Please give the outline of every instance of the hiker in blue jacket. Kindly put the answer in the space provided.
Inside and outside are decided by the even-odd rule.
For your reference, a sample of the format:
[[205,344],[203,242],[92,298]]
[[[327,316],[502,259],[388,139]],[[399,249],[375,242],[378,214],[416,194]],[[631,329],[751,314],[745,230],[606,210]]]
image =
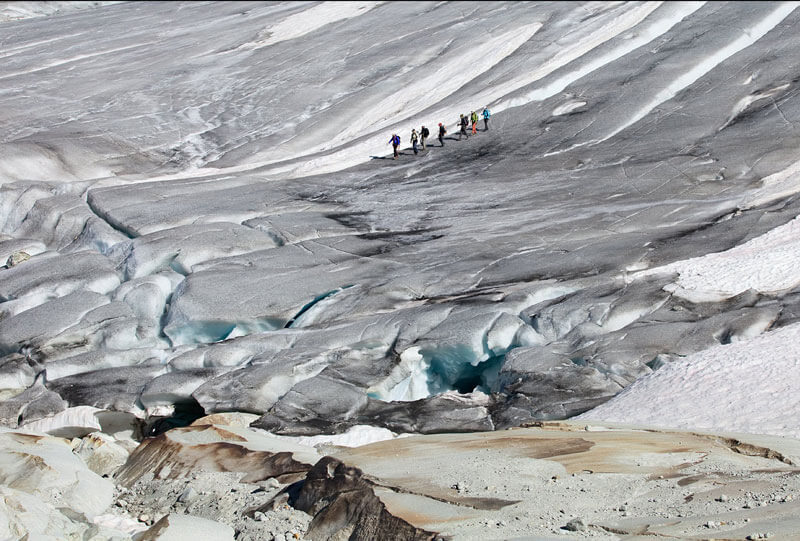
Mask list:
[[399,135],[395,134],[393,134],[388,144],[392,144],[393,148],[394,155],[393,159],[397,159],[398,157],[398,145],[399,147],[401,141]]
[[483,118],[485,127],[485,131],[488,131],[488,123],[490,116],[491,118],[491,113],[488,108],[489,107],[485,107],[482,113]]

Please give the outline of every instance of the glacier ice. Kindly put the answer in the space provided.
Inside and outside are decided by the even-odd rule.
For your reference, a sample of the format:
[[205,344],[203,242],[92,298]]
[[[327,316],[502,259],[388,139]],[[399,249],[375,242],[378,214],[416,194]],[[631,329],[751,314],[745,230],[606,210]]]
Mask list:
[[[125,419],[160,415],[182,407],[255,413],[260,427],[312,437],[372,425],[394,432],[491,429],[575,415],[598,405],[661,366],[720,344],[742,343],[796,321],[800,314],[792,223],[800,211],[796,129],[800,116],[792,59],[798,55],[800,12],[793,3],[522,3],[462,5],[366,1],[335,9],[323,4],[215,4],[124,3],[16,20],[0,13],[0,25],[10,44],[0,70],[5,128],[0,143],[0,264],[21,250],[31,258],[0,270],[0,422],[8,426],[56,418],[68,407],[92,406]],[[416,156],[403,146],[399,160],[386,160],[388,134],[442,123],[452,129],[458,115],[488,106],[493,112],[490,128],[465,141],[448,139]]]

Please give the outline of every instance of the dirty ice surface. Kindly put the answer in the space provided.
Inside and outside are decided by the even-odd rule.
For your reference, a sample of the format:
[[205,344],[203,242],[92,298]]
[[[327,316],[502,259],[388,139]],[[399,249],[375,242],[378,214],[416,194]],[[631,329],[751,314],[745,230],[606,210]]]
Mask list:
[[[0,422],[6,426],[96,423],[96,410],[185,424],[201,414],[235,410],[257,415],[254,426],[302,439],[341,433],[340,441],[359,441],[392,433],[489,430],[582,414],[656,424],[797,435],[792,412],[794,330],[800,317],[797,217],[800,213],[800,103],[793,59],[800,55],[798,3],[679,2],[613,3],[185,2],[15,3],[0,11],[0,256],[0,289]],[[493,116],[466,140],[458,134],[458,117],[487,107]],[[418,155],[408,148],[410,130],[426,125],[433,135]],[[388,140],[394,131],[403,139],[400,158],[393,161]],[[440,122],[449,130],[442,146],[435,136]],[[711,401],[691,416],[681,408]]]

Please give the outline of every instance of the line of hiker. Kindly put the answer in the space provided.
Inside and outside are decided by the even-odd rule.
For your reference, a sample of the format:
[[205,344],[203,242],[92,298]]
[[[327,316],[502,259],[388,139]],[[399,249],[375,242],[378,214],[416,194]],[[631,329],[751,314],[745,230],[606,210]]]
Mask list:
[[[477,125],[479,121],[479,116],[476,111],[472,111],[468,117],[461,113],[458,124],[460,128],[459,137],[460,141],[463,135],[469,138],[470,134],[467,132],[467,128],[471,122],[471,135],[477,134]],[[417,155],[419,151],[418,144],[421,144],[421,150],[426,150],[426,140],[430,135],[428,128],[423,125],[418,133],[414,127],[411,133],[410,139],[414,154]],[[400,136],[394,133],[390,139],[389,144],[393,145],[393,159],[397,159],[399,155],[398,150],[401,140]],[[484,131],[489,131],[489,120],[492,114],[486,106],[481,113],[484,123]],[[444,137],[447,133],[446,127],[441,123],[439,123],[438,139],[442,148],[444,145]]]

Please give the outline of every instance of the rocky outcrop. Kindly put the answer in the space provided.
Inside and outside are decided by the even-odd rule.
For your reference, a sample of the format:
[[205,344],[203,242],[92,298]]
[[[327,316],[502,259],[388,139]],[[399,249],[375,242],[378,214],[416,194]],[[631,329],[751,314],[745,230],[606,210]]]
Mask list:
[[315,541],[369,541],[377,539],[394,539],[400,541],[430,541],[436,538],[436,534],[416,527],[388,512],[382,501],[376,496],[373,483],[364,478],[363,472],[357,468],[347,465],[332,457],[323,457],[308,473],[297,495],[292,502],[293,506],[314,516],[305,537]]
[[131,455],[116,476],[116,482],[122,486],[129,487],[145,474],[162,479],[182,478],[198,470],[217,472],[242,472],[244,482],[254,482],[271,478],[288,479],[297,478],[309,470],[318,457],[312,450],[243,428],[233,426],[221,427],[209,424],[173,429],[156,437],[145,439]]
[[90,470],[104,477],[110,477],[126,462],[129,456],[129,452],[123,446],[119,444],[111,437],[101,432],[95,432],[79,440],[74,449],[75,454],[79,456]]

